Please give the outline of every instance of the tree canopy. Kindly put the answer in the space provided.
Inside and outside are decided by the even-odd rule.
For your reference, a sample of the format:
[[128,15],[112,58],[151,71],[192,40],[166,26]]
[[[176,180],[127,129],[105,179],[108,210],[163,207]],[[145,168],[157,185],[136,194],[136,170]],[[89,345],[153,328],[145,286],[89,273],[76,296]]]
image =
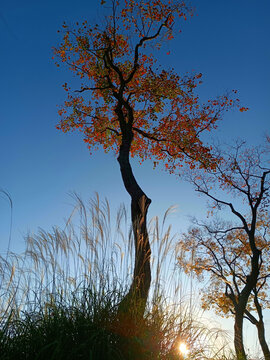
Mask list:
[[163,42],[173,40],[176,30],[180,30],[179,20],[185,20],[193,11],[182,1],[163,1],[159,0],[137,1],[112,1],[110,11],[103,24],[89,25],[87,21],[72,27],[63,24],[63,41],[55,51],[57,58],[68,66],[82,82],[74,92],[66,82],[64,87],[68,94],[66,102],[59,111],[61,118],[58,128],[65,131],[77,129],[83,133],[84,139],[90,151],[102,146],[105,151],[113,150],[117,155],[122,138],[128,131],[132,132],[133,139],[130,150],[131,157],[137,155],[142,161],[148,158],[156,162],[164,161],[166,168],[172,171],[181,166],[184,159],[192,166],[200,159],[210,167],[210,147],[204,144],[200,138],[201,133],[206,130],[210,131],[215,128],[224,111],[236,105],[243,111],[247,109],[239,106],[239,100],[232,96],[222,96],[212,100],[208,100],[206,104],[201,104],[195,90],[201,81],[202,73],[179,75],[172,69],[163,69],[157,60],[158,56],[156,50],[160,48]]

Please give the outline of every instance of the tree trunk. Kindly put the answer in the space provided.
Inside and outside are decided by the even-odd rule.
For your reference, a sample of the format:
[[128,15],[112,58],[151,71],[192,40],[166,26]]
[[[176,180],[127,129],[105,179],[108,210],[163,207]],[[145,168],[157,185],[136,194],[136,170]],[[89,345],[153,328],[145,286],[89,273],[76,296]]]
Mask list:
[[132,199],[131,207],[133,230],[134,235],[135,255],[135,263],[134,268],[133,281],[130,288],[130,292],[133,294],[139,293],[137,295],[146,303],[150,286],[151,280],[151,271],[150,266],[151,252],[148,234],[147,229],[147,212],[151,201],[145,194],[137,201]]
[[131,285],[128,293],[119,305],[119,311],[127,312],[136,308],[136,315],[143,316],[145,309],[151,282],[151,270],[150,266],[151,252],[147,228],[147,212],[151,201],[145,194],[137,183],[132,171],[132,170],[129,160],[129,151],[133,136],[131,134],[130,137],[123,139],[120,148],[118,159],[120,166],[121,173],[124,184],[127,191],[131,197],[131,213],[134,239],[135,253],[135,260],[132,284]]
[[255,319],[255,324],[257,328],[259,342],[264,355],[265,360],[270,360],[270,353],[268,345],[265,338],[265,328],[264,324],[262,307],[259,301],[258,297],[258,293],[257,289],[255,289],[254,294],[254,301],[255,305],[259,318],[259,320]]
[[258,333],[258,337],[260,345],[264,355],[265,360],[270,360],[270,353],[268,345],[265,338],[265,329],[264,324],[262,321],[258,321],[258,322],[256,325]]
[[238,308],[239,309],[235,309],[236,311],[235,315],[234,332],[234,344],[237,360],[245,360],[247,359],[246,354],[244,349],[243,338],[243,326],[244,312],[244,308],[243,310]]
[[265,360],[270,360],[270,353],[268,345],[265,338],[265,327],[264,323],[263,316],[262,308],[259,302],[257,290],[255,288],[254,293],[254,301],[259,318],[259,320],[254,317],[249,311],[245,310],[245,313],[250,322],[256,326],[258,335],[258,338]]
[[238,305],[234,304],[235,310],[234,338],[234,343],[237,359],[238,360],[245,360],[247,359],[244,348],[243,341],[243,326],[244,314],[246,310],[248,299],[252,291],[256,286],[258,280],[259,272],[259,258],[261,251],[257,249],[255,242],[255,233],[256,215],[254,215],[252,223],[253,223],[253,229],[247,232],[249,237],[250,247],[252,251],[251,270],[250,274],[246,278],[246,284],[244,288],[238,296]]

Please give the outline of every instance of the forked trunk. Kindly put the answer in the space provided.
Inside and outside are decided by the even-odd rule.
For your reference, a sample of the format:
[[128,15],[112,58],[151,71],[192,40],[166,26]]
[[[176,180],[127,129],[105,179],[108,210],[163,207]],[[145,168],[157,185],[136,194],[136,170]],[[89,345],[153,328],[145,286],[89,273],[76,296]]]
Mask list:
[[259,272],[259,259],[261,251],[256,248],[254,235],[255,233],[255,225],[257,221],[253,220],[253,226],[252,230],[248,231],[249,241],[252,251],[251,270],[250,274],[246,278],[246,282],[245,286],[241,292],[238,297],[238,303],[235,307],[235,313],[234,336],[234,343],[237,359],[238,360],[245,360],[247,359],[243,343],[243,326],[244,314],[246,310],[249,297],[252,291],[256,286],[258,280]]
[[259,303],[257,290],[255,288],[254,295],[254,301],[259,318],[258,320],[255,316],[254,316],[247,310],[246,309],[245,313],[250,322],[256,326],[258,335],[258,338],[264,357],[265,360],[270,360],[270,353],[268,345],[266,341],[265,334],[265,328],[262,309],[261,304]]

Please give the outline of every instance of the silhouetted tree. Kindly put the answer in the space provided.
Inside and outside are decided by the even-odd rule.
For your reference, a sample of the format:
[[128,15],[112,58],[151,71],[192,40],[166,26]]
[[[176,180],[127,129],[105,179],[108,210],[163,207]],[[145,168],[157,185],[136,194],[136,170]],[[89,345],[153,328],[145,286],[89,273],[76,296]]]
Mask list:
[[192,12],[183,1],[142,0],[117,1],[111,0],[110,14],[105,17],[105,24],[90,26],[86,21],[73,27],[63,26],[63,41],[55,51],[55,55],[82,81],[77,90],[72,92],[68,84],[63,85],[68,94],[67,100],[59,112],[61,119],[58,128],[65,132],[77,129],[83,133],[85,142],[90,150],[103,146],[105,152],[112,150],[116,153],[124,185],[131,198],[131,213],[135,246],[135,262],[133,280],[128,294],[122,305],[127,301],[127,308],[131,298],[141,301],[141,309],[143,314],[151,281],[150,257],[151,253],[146,224],[147,212],[151,201],[139,185],[132,171],[129,156],[137,156],[142,160],[149,159],[164,162],[166,168],[172,171],[185,160],[192,168],[200,158],[211,167],[210,149],[204,144],[200,138],[202,132],[216,127],[216,123],[221,117],[222,113],[238,102],[225,96],[209,101],[204,105],[200,105],[194,90],[201,78],[201,74],[181,77],[172,70],[165,70],[155,66],[156,59],[149,51],[149,47],[160,48],[162,42],[171,40],[179,19],[185,19]]
[[[225,314],[234,314],[234,345],[238,360],[246,358],[243,342],[243,322],[244,316],[257,327],[259,341],[266,360],[270,358],[270,353],[265,337],[265,330],[262,310],[265,306],[267,283],[269,277],[270,223],[268,210],[269,206],[270,173],[269,160],[269,146],[253,148],[248,148],[242,143],[233,147],[227,152],[221,152],[215,156],[220,159],[215,169],[199,174],[194,175],[190,178],[199,193],[206,195],[212,202],[212,211],[228,208],[238,220],[237,225],[231,225],[226,221],[217,220],[211,224],[203,223],[192,228],[180,241],[181,255],[178,262],[187,272],[195,271],[198,276],[204,273],[210,275],[210,284],[204,291],[203,303],[204,307],[213,307]],[[226,199],[218,189],[218,187],[232,196],[230,200]],[[234,201],[238,195],[243,201],[245,206]],[[188,256],[188,252],[192,252],[192,262]],[[257,316],[251,313],[256,310]]]

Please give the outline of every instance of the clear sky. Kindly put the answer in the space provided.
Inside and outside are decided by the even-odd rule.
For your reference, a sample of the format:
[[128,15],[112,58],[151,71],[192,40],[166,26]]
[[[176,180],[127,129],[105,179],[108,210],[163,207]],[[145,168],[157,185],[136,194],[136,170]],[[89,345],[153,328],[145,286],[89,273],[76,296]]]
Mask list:
[[[115,210],[121,202],[129,205],[129,197],[122,184],[118,163],[112,153],[104,154],[101,150],[90,156],[79,134],[64,134],[54,128],[58,121],[57,106],[65,100],[65,93],[61,85],[73,76],[62,68],[57,68],[52,59],[52,47],[57,45],[61,40],[57,31],[65,20],[67,23],[95,19],[97,13],[102,14],[98,0],[48,0],[44,1],[24,0],[2,1],[0,12],[1,75],[0,150],[0,187],[11,194],[13,202],[13,220],[11,250],[18,251],[24,250],[24,236],[28,231],[36,232],[39,227],[49,230],[53,225],[63,225],[63,218],[70,214],[73,202],[67,193],[76,190],[85,200],[93,196],[96,190],[102,197],[107,197]],[[183,23],[182,32],[158,55],[163,66],[172,66],[181,74],[193,70],[203,73],[203,85],[199,88],[203,100],[214,97],[232,89],[237,89],[242,105],[251,108],[247,113],[235,112],[226,114],[216,134],[222,140],[229,141],[238,137],[245,138],[251,145],[262,141],[263,135],[270,130],[270,19],[270,0],[192,0],[197,15]],[[179,204],[179,211],[171,219],[175,231],[181,232],[189,226],[188,215],[203,216],[204,201],[196,195],[191,186],[172,175],[156,169],[148,161],[139,167],[135,158],[132,162],[137,180],[152,201],[148,218],[157,215],[161,216],[170,205]],[[5,198],[0,195],[0,253],[4,252],[7,246],[10,221],[10,208]],[[171,55],[165,55],[170,49]]]

